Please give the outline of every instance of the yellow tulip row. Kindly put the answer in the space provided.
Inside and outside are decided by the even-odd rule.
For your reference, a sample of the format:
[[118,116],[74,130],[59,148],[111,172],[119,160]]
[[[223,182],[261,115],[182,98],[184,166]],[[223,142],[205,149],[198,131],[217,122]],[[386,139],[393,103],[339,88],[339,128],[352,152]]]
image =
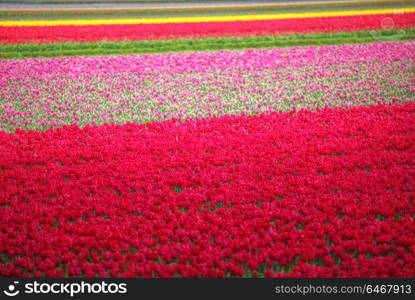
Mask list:
[[181,23],[206,22],[246,21],[272,20],[279,19],[297,19],[302,18],[325,17],[345,16],[368,15],[414,13],[415,11],[415,7],[412,8],[389,9],[358,10],[342,11],[307,12],[301,13],[266,14],[226,16],[210,16],[188,17],[175,17],[153,18],[146,18],[134,19],[130,18],[120,19],[74,19],[70,20],[66,19],[60,20],[6,20],[0,21],[0,26],[47,26],[70,25],[97,25],[150,24]]

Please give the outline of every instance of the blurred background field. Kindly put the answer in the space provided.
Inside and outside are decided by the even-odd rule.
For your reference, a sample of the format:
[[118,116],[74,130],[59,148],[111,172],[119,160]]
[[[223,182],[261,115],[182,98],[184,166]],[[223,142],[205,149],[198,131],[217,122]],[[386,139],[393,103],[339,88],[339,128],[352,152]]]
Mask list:
[[[362,10],[381,9],[397,9],[398,14],[400,9],[415,6],[415,0],[401,0],[393,1],[389,0],[363,1],[331,1],[305,2],[291,1],[281,2],[259,1],[255,3],[248,1],[205,2],[201,1],[182,2],[178,1],[125,1],[100,2],[100,6],[92,0],[83,2],[54,0],[52,1],[30,1],[14,2],[0,1],[0,20],[23,20],[40,19],[44,20],[67,19],[100,19],[172,17],[204,16],[244,15],[259,14],[296,13],[334,11],[346,11],[356,9]],[[155,4],[150,6],[145,4]]]

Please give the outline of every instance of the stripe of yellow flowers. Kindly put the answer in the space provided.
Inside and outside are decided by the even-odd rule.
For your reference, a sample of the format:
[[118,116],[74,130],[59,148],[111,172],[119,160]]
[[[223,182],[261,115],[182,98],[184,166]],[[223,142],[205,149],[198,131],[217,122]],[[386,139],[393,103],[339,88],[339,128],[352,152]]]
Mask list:
[[17,21],[8,20],[0,21],[0,26],[47,26],[70,25],[102,25],[145,24],[181,23],[204,22],[215,22],[238,21],[272,20],[275,19],[292,19],[305,18],[322,17],[345,16],[349,16],[366,15],[411,13],[415,11],[415,7],[413,8],[387,9],[364,10],[342,11],[315,12],[297,13],[272,14],[252,15],[224,16],[211,16],[189,17],[177,17],[155,18],[131,19],[99,19],[77,20],[23,20]]

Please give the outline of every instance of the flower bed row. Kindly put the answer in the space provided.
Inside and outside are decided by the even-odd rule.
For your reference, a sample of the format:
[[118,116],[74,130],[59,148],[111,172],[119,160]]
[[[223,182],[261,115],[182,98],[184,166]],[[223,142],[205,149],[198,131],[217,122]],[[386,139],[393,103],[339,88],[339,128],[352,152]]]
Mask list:
[[378,106],[343,109],[326,109],[316,112],[304,111],[253,116],[225,117],[180,123],[173,121],[145,124],[107,125],[83,128],[71,126],[43,132],[19,131],[15,134],[0,133],[0,276],[47,277],[71,276],[102,277],[174,277],[280,276],[301,277],[415,277],[415,208],[413,204],[415,181],[415,103],[392,106]]
[[415,63],[415,41],[382,43],[277,49],[186,53],[172,53],[153,55],[139,55],[104,57],[68,57],[48,59],[0,60],[0,67],[0,125],[0,130],[11,132],[17,128],[39,130],[76,123],[80,126],[109,123],[144,122],[176,118],[207,118],[229,114],[254,114],[279,110],[288,111],[295,107],[313,110],[326,106],[351,107],[349,106],[415,101],[414,67]]
[[60,26],[18,26],[14,27],[0,26],[0,44],[31,43],[74,42],[116,41],[135,40],[150,40],[184,38],[200,38],[224,36],[279,35],[283,34],[296,33],[331,32],[406,28],[415,27],[415,13],[407,13],[403,14],[391,14],[360,16],[327,17],[253,21],[207,22],[156,24],[110,25]]
[[45,8],[29,9],[5,9],[0,12],[0,19],[6,19],[17,18],[22,19],[29,18],[33,19],[39,17],[43,19],[61,19],[68,17],[79,19],[85,17],[89,18],[92,16],[99,18],[118,16],[126,17],[131,16],[135,18],[152,17],[192,16],[215,15],[262,14],[294,12],[333,11],[342,11],[361,9],[384,9],[386,8],[398,10],[405,7],[409,7],[413,4],[412,0],[378,0],[367,2],[355,1],[343,2],[345,1],[327,2],[279,3],[260,3],[244,5],[194,6],[168,7],[151,7],[97,8],[97,7],[89,9],[85,8],[77,8],[49,9]]
[[404,7],[397,10],[393,8],[381,9],[356,10],[338,11],[306,12],[283,13],[269,14],[232,15],[210,16],[171,17],[151,18],[132,18],[110,19],[71,19],[49,20],[0,20],[0,26],[5,26],[9,27],[14,26],[20,26],[24,27],[29,26],[47,26],[70,25],[82,26],[87,25],[110,25],[143,24],[157,24],[178,23],[215,22],[240,21],[253,21],[266,20],[289,19],[315,18],[324,17],[355,16],[377,15],[388,14],[407,13],[415,13],[415,7]]
[[0,58],[6,59],[19,58],[75,56],[119,55],[138,54],[147,54],[173,52],[198,51],[211,51],[232,49],[232,50],[252,48],[282,48],[298,46],[309,46],[351,44],[391,41],[402,41],[415,39],[415,28],[406,28],[408,29],[385,30],[361,31],[326,33],[279,35],[275,36],[271,35],[259,36],[202,38],[196,39],[141,40],[129,41],[76,42],[72,42],[37,44],[6,44],[0,45]]

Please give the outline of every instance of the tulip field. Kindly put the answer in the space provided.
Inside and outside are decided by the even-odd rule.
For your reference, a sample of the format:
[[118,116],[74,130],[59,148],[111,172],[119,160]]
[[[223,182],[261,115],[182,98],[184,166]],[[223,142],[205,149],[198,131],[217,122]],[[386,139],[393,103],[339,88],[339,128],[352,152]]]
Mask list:
[[113,16],[105,11],[93,10],[71,15],[70,11],[2,11],[0,18],[0,277],[394,277],[415,277],[415,6],[408,1],[383,1],[367,6],[330,6],[323,9],[317,4],[306,6],[283,4],[272,6],[267,14],[264,7],[225,9],[200,7],[193,11],[159,8],[155,11],[121,10]]

